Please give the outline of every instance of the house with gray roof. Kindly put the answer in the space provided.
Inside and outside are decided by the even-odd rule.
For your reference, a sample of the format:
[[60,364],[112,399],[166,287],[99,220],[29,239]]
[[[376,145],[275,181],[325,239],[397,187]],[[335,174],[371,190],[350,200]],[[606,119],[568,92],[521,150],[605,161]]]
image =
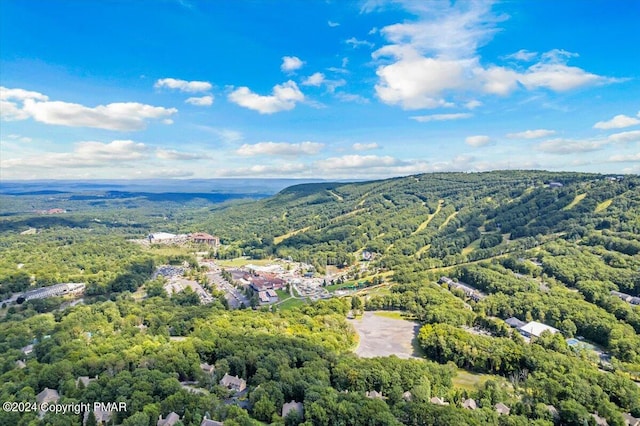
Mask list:
[[606,419],[600,416],[596,413],[591,413],[591,415],[594,419],[596,423],[596,425],[601,426],[608,426],[608,423]]
[[370,391],[365,392],[365,396],[368,398],[373,399],[385,399],[385,398],[381,392],[378,392],[374,390]]
[[206,418],[204,418],[201,423],[200,426],[224,426],[222,422],[217,421]]
[[436,405],[445,406],[449,405],[449,402],[444,401],[442,398],[438,397],[432,397],[430,400],[431,403]]
[[235,390],[237,392],[241,392],[246,389],[246,380],[242,379],[237,376],[232,376],[226,373],[219,383],[223,386],[231,390]]
[[36,396],[36,400],[39,406],[45,403],[49,404],[58,402],[60,398],[58,391],[53,389],[46,388]]
[[207,363],[200,363],[200,367],[203,372],[207,374],[212,375],[215,371],[215,366]]
[[[98,425],[104,425],[108,424],[111,420],[113,416],[113,412],[105,410],[101,406],[96,406],[93,410],[94,417]],[[83,418],[83,425],[86,425],[89,417],[89,411],[85,411]]]
[[522,321],[515,317],[511,317],[504,321],[508,324],[508,325],[514,328],[519,328],[525,325],[526,323]]
[[509,415],[510,413],[510,408],[504,404],[500,402],[496,404],[495,404],[494,408],[499,415]]
[[475,400],[470,398],[465,400],[462,403],[462,407],[466,409],[473,410],[477,409],[477,405]]
[[98,376],[91,378],[88,376],[80,376],[76,379],[75,384],[76,388],[78,388],[79,384],[82,383],[84,387],[84,388],[88,387],[90,383],[98,379]]
[[160,415],[158,420],[157,422],[157,426],[174,426],[179,420],[180,422],[180,417],[177,413],[173,412],[172,412],[167,415],[167,417],[163,419],[162,415]]

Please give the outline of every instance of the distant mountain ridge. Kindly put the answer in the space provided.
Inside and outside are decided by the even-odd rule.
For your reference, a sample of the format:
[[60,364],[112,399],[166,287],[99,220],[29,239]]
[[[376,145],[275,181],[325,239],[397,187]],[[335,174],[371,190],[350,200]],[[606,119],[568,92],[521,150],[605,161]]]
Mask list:
[[114,180],[48,180],[0,181],[0,194],[15,195],[28,195],[47,194],[47,191],[66,192],[97,191],[150,192],[156,193],[165,192],[178,192],[201,193],[219,192],[228,193],[251,193],[274,194],[286,187],[305,182],[320,182],[320,179],[253,179],[240,178],[230,179],[187,179],[183,180],[169,179]]

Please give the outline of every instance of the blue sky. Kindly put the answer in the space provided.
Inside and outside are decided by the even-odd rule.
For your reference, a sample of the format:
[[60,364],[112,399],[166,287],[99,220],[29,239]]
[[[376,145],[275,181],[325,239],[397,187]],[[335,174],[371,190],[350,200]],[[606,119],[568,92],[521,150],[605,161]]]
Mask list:
[[435,171],[480,171],[500,169],[534,169],[640,173],[640,30],[640,2],[633,0],[491,1],[286,1],[105,0],[85,1],[2,0],[0,7],[0,179],[284,177],[354,179],[385,177]]

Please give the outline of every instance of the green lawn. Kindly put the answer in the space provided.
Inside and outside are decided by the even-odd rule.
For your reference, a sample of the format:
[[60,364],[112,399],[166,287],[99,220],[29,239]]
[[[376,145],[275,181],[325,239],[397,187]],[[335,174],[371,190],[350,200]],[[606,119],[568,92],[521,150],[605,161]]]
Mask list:
[[470,391],[473,391],[482,386],[489,380],[504,381],[504,378],[494,375],[473,373],[462,369],[458,369],[456,376],[452,380],[454,386],[460,388]]
[[391,295],[391,287],[396,284],[391,283],[389,284],[385,284],[374,287],[364,288],[359,290],[358,293],[359,296],[367,296],[371,295],[382,296]]
[[263,266],[278,263],[273,260],[267,259],[249,259],[240,257],[242,258],[238,258],[227,260],[219,260],[215,262],[222,267],[242,267],[248,264],[258,265],[259,266]]
[[277,305],[278,309],[285,310],[294,308],[302,305],[306,303],[306,301],[302,299],[288,298],[281,303]]
[[290,298],[290,293],[285,290],[276,290],[276,292],[280,300],[284,300]]
[[355,281],[347,281],[346,283],[340,284],[329,285],[325,287],[327,291],[331,292],[355,285]]
[[289,293],[285,290],[276,290],[280,301],[276,304],[278,309],[286,310],[291,309],[295,307],[300,306],[306,303],[305,299],[300,299],[292,298]]

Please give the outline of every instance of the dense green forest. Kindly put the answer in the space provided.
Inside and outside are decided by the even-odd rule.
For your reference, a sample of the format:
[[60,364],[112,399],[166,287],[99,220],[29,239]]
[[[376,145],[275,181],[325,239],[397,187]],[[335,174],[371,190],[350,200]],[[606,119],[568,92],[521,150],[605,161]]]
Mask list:
[[[640,308],[611,293],[617,291],[640,297],[640,176],[609,177],[595,174],[508,171],[485,173],[437,173],[369,182],[304,184],[290,187],[270,198],[215,203],[206,199],[109,199],[95,205],[78,196],[68,206],[62,197],[47,205],[51,195],[0,196],[0,300],[29,289],[65,282],[86,282],[84,303],[67,307],[63,298],[36,300],[0,308],[0,401],[32,401],[45,388],[58,390],[62,402],[126,401],[127,411],[115,413],[110,424],[155,426],[159,416],[177,412],[183,425],[199,425],[205,415],[229,425],[273,424],[336,425],[595,425],[595,413],[612,425],[624,425],[623,412],[640,418]],[[147,247],[130,241],[158,231],[185,233],[203,231],[219,236],[223,245],[213,254],[220,260],[244,256],[254,259],[288,258],[312,264],[318,277],[330,269],[347,273],[355,279],[372,280],[385,291],[358,293],[286,309],[229,310],[222,296],[214,292],[214,303],[200,306],[197,296],[168,296],[151,276],[156,265],[189,263],[199,275],[194,253],[204,247]],[[398,310],[421,325],[416,341],[422,359],[360,358],[353,353],[359,338],[346,319],[349,309],[361,305],[367,310]],[[0,412],[0,425],[81,425],[82,415]],[[528,343],[505,319],[542,322],[559,330],[556,334],[545,333]],[[217,383],[226,373],[246,380],[248,391],[239,399]],[[477,300],[439,281],[443,275],[468,284],[484,295]],[[67,208],[66,214],[46,216],[25,212],[25,206]],[[302,401],[305,415],[280,416],[284,402]],[[487,379],[472,386],[461,386],[456,378],[460,373],[481,375]],[[499,415],[494,408],[500,402],[511,408],[510,415]],[[79,376],[98,377],[87,386],[75,383]],[[478,402],[476,411],[462,408],[468,397]],[[213,373],[202,372],[201,362],[216,366]],[[20,349],[34,343],[33,353],[26,357]],[[373,261],[361,262],[363,252],[373,253]],[[570,337],[594,347],[567,344]],[[445,399],[449,406],[431,403],[435,396]],[[367,398],[370,391],[382,392],[383,398]],[[194,392],[188,387],[196,381],[202,391]]]

